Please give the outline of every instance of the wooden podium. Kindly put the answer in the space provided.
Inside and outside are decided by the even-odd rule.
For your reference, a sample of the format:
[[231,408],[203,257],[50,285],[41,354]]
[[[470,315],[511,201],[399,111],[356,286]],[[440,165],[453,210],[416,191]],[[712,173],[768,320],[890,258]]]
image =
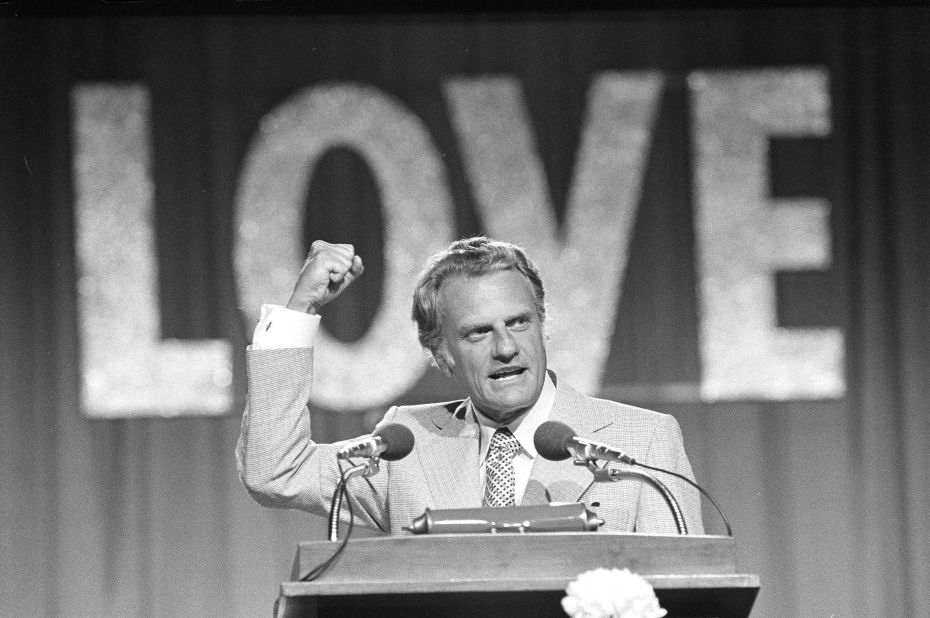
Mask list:
[[351,539],[336,563],[316,582],[302,582],[298,579],[331,555],[339,543],[327,541],[299,543],[291,580],[282,584],[276,610],[276,617],[342,616],[521,616],[566,618],[560,603],[569,582],[585,571],[600,567],[627,568],[649,580],[669,617],[746,618],[760,588],[758,575],[736,573],[734,538],[705,535],[653,535],[594,532],[555,532],[551,533],[443,534]]

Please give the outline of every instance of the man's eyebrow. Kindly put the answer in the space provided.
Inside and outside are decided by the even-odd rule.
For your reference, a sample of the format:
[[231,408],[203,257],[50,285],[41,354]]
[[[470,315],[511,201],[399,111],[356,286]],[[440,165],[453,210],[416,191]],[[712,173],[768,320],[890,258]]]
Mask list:
[[461,325],[457,330],[458,333],[464,335],[476,330],[483,328],[491,328],[491,323],[487,321],[476,321],[474,322],[468,322]]
[[[493,321],[477,321],[463,323],[456,332],[463,335],[478,329],[485,328],[491,329]],[[526,310],[507,315],[503,320],[506,325],[518,319],[528,319],[532,320],[536,315],[535,311],[531,310]]]

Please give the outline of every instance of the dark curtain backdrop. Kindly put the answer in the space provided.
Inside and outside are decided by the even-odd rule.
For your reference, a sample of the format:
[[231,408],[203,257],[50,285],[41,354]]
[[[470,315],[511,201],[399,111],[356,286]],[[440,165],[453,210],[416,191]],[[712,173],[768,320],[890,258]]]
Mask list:
[[[813,165],[798,173],[831,200],[834,265],[821,282],[830,293],[821,319],[845,331],[847,395],[840,400],[701,403],[635,396],[632,402],[676,415],[698,477],[726,508],[736,530],[740,572],[759,572],[763,585],[753,616],[930,616],[930,537],[923,522],[930,509],[930,369],[930,241],[930,10],[907,8],[820,8],[497,15],[478,14],[20,19],[0,23],[0,615],[267,615],[299,541],[323,536],[323,525],[305,514],[264,509],[250,499],[237,481],[233,457],[244,393],[244,350],[251,327],[238,308],[232,261],[234,195],[244,153],[259,118],[295,90],[328,79],[367,82],[398,96],[422,119],[445,156],[459,235],[483,232],[438,86],[448,75],[510,73],[522,80],[555,204],[565,204],[587,81],[598,70],[660,69],[666,77],[630,260],[603,395],[624,399],[623,384],[696,374],[694,301],[695,293],[689,159],[686,76],[697,69],[823,66],[829,73],[832,129]],[[233,343],[235,402],[226,416],[92,420],[81,414],[70,92],[75,83],[143,81],[151,91],[161,313],[165,337],[225,338]],[[306,237],[354,237],[370,260],[370,284],[328,317],[334,333],[350,340],[364,330],[377,289],[381,235],[376,204],[353,157],[336,153],[322,164],[307,199],[314,205],[305,223]],[[315,410],[315,429],[322,440],[349,437],[370,428],[371,414]],[[456,394],[440,377],[431,375],[401,399],[422,401]],[[709,531],[723,532],[714,512],[704,509]],[[797,285],[785,293],[803,306],[805,287]],[[670,328],[654,342],[648,334],[656,323]]]

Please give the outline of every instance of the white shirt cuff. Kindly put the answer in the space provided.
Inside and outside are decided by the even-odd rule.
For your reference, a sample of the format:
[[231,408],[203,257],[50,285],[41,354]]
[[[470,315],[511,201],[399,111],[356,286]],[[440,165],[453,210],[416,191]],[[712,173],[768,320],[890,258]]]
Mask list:
[[288,309],[284,306],[268,304],[262,304],[260,318],[253,334],[252,343],[252,349],[270,349],[312,347],[320,322],[320,316]]

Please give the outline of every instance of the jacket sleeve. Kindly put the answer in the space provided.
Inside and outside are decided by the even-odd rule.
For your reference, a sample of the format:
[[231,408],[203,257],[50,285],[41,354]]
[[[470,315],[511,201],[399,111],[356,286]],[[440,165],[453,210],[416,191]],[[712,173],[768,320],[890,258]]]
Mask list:
[[[249,348],[247,352],[248,378],[248,396],[236,450],[237,469],[241,480],[252,497],[264,506],[301,509],[324,517],[329,515],[330,502],[338,483],[340,471],[336,456],[339,444],[317,444],[311,438],[311,420],[308,405],[312,384],[313,348],[294,348],[255,350]],[[387,490],[386,472],[367,479],[355,478],[348,483],[357,523],[385,530],[390,529],[386,500]],[[344,506],[341,515],[346,519],[348,508]]]
[[[667,414],[662,414],[651,439],[647,456],[642,459],[642,463],[678,473],[694,481],[692,469],[684,447],[680,426],[675,418]],[[636,532],[653,533],[677,533],[674,520],[665,501],[656,489],[644,483],[641,492],[635,527]],[[673,475],[642,469],[666,485],[679,504],[689,533],[704,534],[699,491],[691,485]]]

